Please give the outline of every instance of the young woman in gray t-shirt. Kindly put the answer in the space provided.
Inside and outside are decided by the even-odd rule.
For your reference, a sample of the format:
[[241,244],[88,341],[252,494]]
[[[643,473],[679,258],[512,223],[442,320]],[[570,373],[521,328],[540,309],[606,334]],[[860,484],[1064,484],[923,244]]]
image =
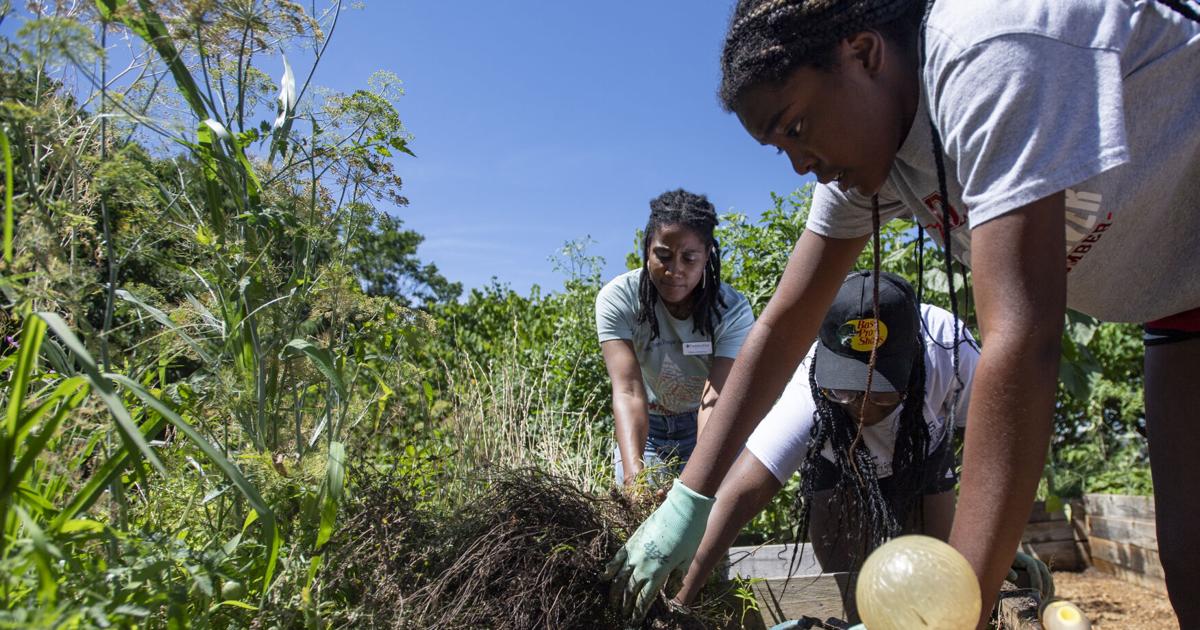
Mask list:
[[680,189],[664,193],[650,202],[651,209],[642,244],[643,268],[620,275],[600,290],[596,303],[597,333],[611,382],[616,441],[614,452],[616,482],[632,485],[646,465],[661,465],[660,471],[677,474],[692,453],[700,428],[711,411],[735,357],[754,319],[746,299],[720,280],[720,249],[713,232],[718,220],[714,206],[704,197]]
[[1200,361],[1200,123],[1200,29],[1190,3],[1113,0],[1035,0],[1000,2],[897,0],[738,0],[722,53],[721,100],[754,139],[785,154],[796,172],[819,179],[809,220],[777,291],[750,335],[681,481],[613,562],[614,590],[633,617],[639,616],[670,572],[686,566],[699,543],[713,495],[746,437],[770,408],[805,353],[842,278],[882,221],[910,215],[944,246],[946,269],[954,258],[971,266],[983,346],[970,407],[960,497],[950,542],[968,559],[980,581],[987,616],[1030,511],[1050,441],[1064,316],[1067,306],[1102,319],[1146,324],[1145,396],[1161,555],[1167,586],[1182,628],[1200,627],[1200,546],[1191,544],[1190,531],[1200,519],[1200,467],[1194,463],[1200,428],[1194,419],[1200,400],[1195,374]]

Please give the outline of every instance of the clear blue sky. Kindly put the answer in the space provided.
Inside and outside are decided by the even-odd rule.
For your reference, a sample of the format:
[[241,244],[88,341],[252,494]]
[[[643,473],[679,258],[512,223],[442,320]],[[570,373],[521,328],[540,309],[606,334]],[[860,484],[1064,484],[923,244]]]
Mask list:
[[[738,211],[755,218],[770,205],[770,192],[788,193],[806,182],[792,172],[786,158],[752,140],[718,103],[719,53],[732,0],[655,0],[604,2],[533,0],[484,1],[368,0],[362,9],[344,11],[313,83],[346,92],[365,87],[376,70],[389,70],[403,80],[406,92],[398,106],[417,157],[397,160],[409,206],[392,209],[407,225],[427,237],[417,254],[468,289],[485,285],[493,276],[524,294],[535,283],[547,289],[559,289],[563,278],[548,260],[567,241],[589,236],[595,241],[588,252],[606,259],[605,279],[622,272],[636,230],[646,222],[649,200],[665,190],[681,187],[708,195],[720,213]],[[312,56],[295,50],[288,53],[299,81],[308,74]],[[259,59],[261,67],[278,79],[278,61]],[[110,42],[115,60],[123,55],[120,43]],[[4,23],[6,35],[23,19]]]
[[[803,183],[783,157],[753,141],[718,103],[719,52],[732,0],[658,0],[610,2],[372,0],[363,9],[344,13],[314,82],[343,91],[364,87],[373,70],[391,70],[406,83],[399,111],[414,140],[411,146],[418,157],[397,163],[410,205],[396,210],[407,226],[427,236],[418,254],[467,288],[485,285],[493,275],[524,294],[533,283],[557,289],[563,280],[547,260],[565,241],[590,235],[596,242],[588,252],[606,258],[605,278],[623,271],[635,229],[645,224],[649,200],[664,190],[681,187],[709,195],[719,212],[740,211],[755,217],[770,205],[770,191],[787,193]],[[306,73],[305,60],[296,60],[298,76]]]

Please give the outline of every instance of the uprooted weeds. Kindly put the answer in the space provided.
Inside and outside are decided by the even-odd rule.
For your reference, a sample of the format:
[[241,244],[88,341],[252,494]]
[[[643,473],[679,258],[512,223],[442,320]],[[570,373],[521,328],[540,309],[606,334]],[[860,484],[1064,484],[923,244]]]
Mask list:
[[[604,566],[652,506],[629,500],[619,492],[598,496],[584,492],[572,484],[533,469],[505,470],[492,469],[467,479],[447,480],[442,490],[421,492],[403,473],[357,470],[355,495],[343,506],[343,522],[327,553],[328,585],[348,598],[354,618],[344,621],[360,626],[400,628],[487,628],[521,630],[532,628],[624,628],[608,603],[608,584],[598,580]],[[707,628],[724,626],[731,614],[706,608],[705,615],[672,611],[661,599],[651,608],[646,628]]]

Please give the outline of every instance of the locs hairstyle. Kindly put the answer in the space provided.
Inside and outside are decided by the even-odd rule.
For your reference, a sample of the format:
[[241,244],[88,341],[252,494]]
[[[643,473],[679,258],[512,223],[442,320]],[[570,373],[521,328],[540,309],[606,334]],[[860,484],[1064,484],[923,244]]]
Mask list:
[[[806,540],[818,468],[824,459],[823,448],[828,442],[834,455],[833,464],[838,474],[833,496],[835,502],[847,509],[834,531],[843,529],[840,525],[849,525],[851,530],[862,531],[863,548],[851,550],[857,560],[864,559],[866,553],[899,533],[921,498],[923,474],[928,456],[930,436],[923,412],[925,393],[925,364],[921,330],[917,328],[918,340],[900,417],[892,464],[892,494],[889,500],[882,492],[869,448],[851,448],[859,438],[859,422],[843,406],[832,403],[821,394],[815,378],[817,358],[812,356],[809,373],[810,390],[815,404],[814,424],[807,443],[807,451],[800,468],[801,485],[794,508],[794,515],[798,525],[797,540]],[[906,284],[901,288],[911,295],[912,288]]]
[[715,327],[721,320],[720,308],[727,307],[720,293],[720,248],[714,232],[718,219],[714,206],[705,197],[680,189],[663,193],[650,202],[651,212],[645,228],[642,244],[643,271],[639,285],[639,302],[638,323],[649,323],[651,330],[650,341],[659,337],[660,333],[655,306],[658,299],[658,291],[650,280],[648,270],[649,248],[655,234],[660,227],[672,225],[682,225],[694,231],[706,245],[708,259],[701,284],[695,289],[692,313],[694,331],[706,334],[711,340],[714,336]]

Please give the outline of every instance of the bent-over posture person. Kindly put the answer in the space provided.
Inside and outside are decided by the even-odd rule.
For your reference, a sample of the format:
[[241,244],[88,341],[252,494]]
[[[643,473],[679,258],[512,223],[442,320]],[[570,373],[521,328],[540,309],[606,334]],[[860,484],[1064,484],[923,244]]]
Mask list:
[[[954,433],[962,428],[979,351],[968,331],[955,338],[951,314],[940,307],[918,303],[910,284],[895,274],[881,273],[878,321],[874,317],[871,272],[863,271],[849,275],[822,323],[818,338],[778,401],[756,429],[721,486],[703,539],[675,601],[689,606],[740,531],[781,490],[793,473],[800,472],[801,486],[796,507],[798,540],[809,538],[823,572],[857,571],[874,547],[897,534],[919,533],[947,541],[953,521],[957,480]],[[1052,593],[1050,575],[1042,564],[1021,553],[1015,566],[1029,571],[1033,582]],[[879,336],[875,375],[867,392],[867,370],[876,330]],[[855,617],[852,582],[846,596],[851,617]],[[850,460],[849,445],[861,436],[862,446]],[[954,372],[953,351],[959,346],[959,373]],[[959,410],[951,422],[951,408]]]
[[699,429],[711,411],[735,357],[754,320],[747,299],[720,280],[720,247],[713,233],[718,221],[715,209],[706,197],[681,190],[666,192],[653,200],[642,243],[643,268],[622,274],[602,288],[596,300],[596,322],[602,353],[611,382],[617,445],[614,449],[615,478],[618,484],[632,484],[646,465],[658,465],[677,474],[692,453]]
[[715,494],[745,439],[776,401],[809,347],[842,279],[879,225],[897,216],[911,216],[942,245],[947,269],[955,258],[971,267],[983,348],[972,387],[959,498],[949,542],[972,564],[985,599],[979,626],[985,625],[1030,511],[1049,445],[1066,307],[1104,320],[1142,323],[1146,328],[1145,401],[1159,543],[1169,596],[1182,628],[1200,628],[1200,548],[1190,538],[1200,514],[1199,424],[1200,300],[1200,29],[1195,4],[1174,0],[936,0],[738,0],[722,52],[721,100],[754,140],[785,153],[796,173],[818,176],[811,212],[775,295],[748,337],[689,465],[660,508],[633,535],[615,560],[613,590],[630,618],[639,618],[670,573],[687,567],[700,543]]

